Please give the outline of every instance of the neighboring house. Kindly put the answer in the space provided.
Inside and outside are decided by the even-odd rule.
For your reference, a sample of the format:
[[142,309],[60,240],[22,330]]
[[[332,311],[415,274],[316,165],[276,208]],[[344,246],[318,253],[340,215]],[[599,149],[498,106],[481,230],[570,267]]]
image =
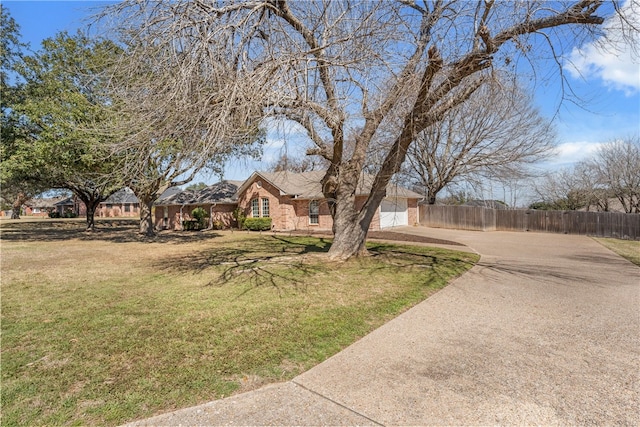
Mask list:
[[[607,212],[616,212],[625,213],[625,209],[621,202],[616,198],[611,198],[607,200],[606,209]],[[578,211],[591,211],[596,212],[605,211],[602,206],[598,206],[597,204],[590,204],[592,205],[578,209]]]
[[60,197],[46,198],[34,198],[29,200],[25,203],[23,207],[24,215],[30,216],[43,217],[48,217],[49,213],[57,211],[62,214],[63,213],[62,208],[58,209],[57,203],[67,199],[67,197],[61,196]]
[[[331,230],[333,223],[329,208],[329,202],[321,192],[321,180],[325,174],[324,170],[299,173],[284,172],[254,172],[238,190],[238,205],[244,212],[247,217],[257,217],[268,216],[272,218],[272,227],[277,230]],[[405,188],[390,184],[387,189],[387,196],[382,202],[370,225],[370,230],[377,230],[395,226],[416,224],[418,219],[418,201],[422,196]],[[359,208],[364,204],[369,194],[373,179],[371,175],[364,175],[356,194],[356,203]]]
[[223,181],[200,190],[186,190],[169,194],[163,193],[164,197],[160,198],[155,204],[155,223],[157,229],[183,230],[183,221],[191,220],[191,214],[193,210],[199,207],[204,209],[209,215],[209,228],[229,228],[236,225],[233,213],[237,206],[236,192],[243,181]]
[[139,200],[130,188],[122,188],[114,193],[98,205],[95,212],[96,217],[139,217],[140,211],[140,205]]
[[84,204],[74,197],[62,196],[50,198],[34,198],[27,201],[23,206],[22,211],[25,216],[48,217],[50,213],[56,213],[62,216],[73,214],[78,215],[84,215],[86,212]]
[[[224,181],[200,191],[184,191],[171,197],[157,201],[155,218],[158,229],[182,230],[182,221],[190,219],[191,212],[197,207],[203,207],[210,215],[210,226],[216,222],[226,227],[234,226],[233,212],[236,208],[240,209],[246,217],[272,217],[272,229],[277,230],[286,230],[331,231],[333,223],[329,203],[321,192],[321,181],[325,171],[313,171],[304,173],[282,172],[255,172],[244,182]],[[371,223],[370,229],[375,230],[402,225],[412,225],[418,222],[418,201],[423,196],[399,186],[389,185],[387,194]],[[374,177],[365,175],[361,186],[356,195],[356,202],[360,207],[365,203]]]
[[[56,212],[61,216],[70,213],[80,216],[86,215],[86,207],[84,203],[75,196],[61,196],[52,198],[34,198],[27,201],[23,207],[24,215],[47,217],[50,212]],[[139,217],[140,211],[140,205],[139,200],[135,195],[131,189],[125,187],[114,193],[104,201],[99,204],[95,212],[95,217]],[[172,187],[161,194],[160,199],[168,197],[181,191],[179,188]],[[12,211],[7,211],[6,215],[10,216]]]
[[86,215],[86,208],[83,202],[78,200],[75,196],[64,198],[54,204],[55,210],[60,216],[64,216],[69,214],[73,214],[77,216]]

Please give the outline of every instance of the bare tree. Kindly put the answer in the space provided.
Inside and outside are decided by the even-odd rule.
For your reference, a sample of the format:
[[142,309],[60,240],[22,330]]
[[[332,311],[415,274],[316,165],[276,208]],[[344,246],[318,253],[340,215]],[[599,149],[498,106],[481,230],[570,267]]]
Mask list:
[[602,181],[594,171],[588,161],[578,163],[573,169],[571,180],[580,192],[587,211],[593,210],[605,212],[611,210],[610,201],[614,196],[611,191]]
[[[258,0],[210,2],[202,0],[156,2],[127,0],[108,9],[112,16],[145,41],[139,45],[151,49],[162,43],[205,45],[207,54],[197,58],[199,69],[206,77],[223,74],[237,84],[218,85],[220,97],[208,96],[207,113],[214,104],[218,114],[234,112],[239,107],[252,112],[258,99],[264,116],[283,117],[303,125],[314,148],[311,153],[323,156],[331,163],[322,182],[324,196],[332,202],[334,241],[330,250],[330,257],[344,259],[364,253],[367,230],[386,192],[387,185],[400,168],[412,143],[421,132],[444,119],[449,111],[466,102],[476,90],[493,80],[496,70],[504,68],[514,71],[522,67],[522,54],[533,65],[543,50],[557,58],[577,40],[596,35],[596,29],[610,16],[628,9],[606,7],[601,0],[584,0],[567,2],[525,1],[510,2],[438,0],[420,3],[408,0],[290,2],[285,0]],[[388,123],[401,123],[390,136],[392,141],[378,168],[369,196],[364,204],[356,204],[355,196],[370,149],[387,129]],[[199,73],[185,73],[191,83],[175,87],[181,90],[201,85]],[[182,75],[176,60],[167,64],[174,74]],[[345,143],[352,136],[353,144]]]
[[534,203],[532,206],[552,210],[576,210],[588,207],[591,200],[591,192],[587,189],[585,189],[584,184],[579,175],[574,168],[568,168],[547,174],[535,188],[535,191],[541,202]]
[[606,189],[606,194],[616,198],[621,204],[626,213],[640,213],[640,137],[634,136],[606,144],[599,148],[594,157],[584,163],[583,167],[587,170],[585,175],[593,180],[591,187],[595,189]]
[[[219,173],[227,157],[253,154],[265,134],[259,129],[262,111],[256,106],[259,100],[257,89],[265,86],[263,81],[235,67],[230,59],[217,56],[221,54],[220,48],[201,33],[206,30],[196,24],[157,37],[164,27],[163,23],[149,20],[132,30],[123,27],[118,35],[126,46],[125,53],[113,70],[111,94],[114,103],[113,118],[106,130],[111,134],[117,135],[117,142],[110,146],[112,153],[120,160],[116,170],[140,200],[140,234],[154,235],[153,219],[151,213],[153,203],[168,188],[189,183],[199,171],[207,168]],[[174,5],[166,5],[168,9],[186,7],[179,2]],[[139,2],[141,12],[148,4]],[[156,8],[165,7],[159,3]]]
[[409,149],[404,174],[407,180],[425,192],[429,204],[435,204],[437,194],[449,184],[455,181],[510,180],[528,175],[527,167],[549,156],[552,152],[555,134],[550,124],[542,118],[532,104],[532,99],[512,85],[495,84],[478,89],[467,102],[447,112],[443,119],[421,132]]
[[318,170],[326,170],[328,163],[325,158],[314,156],[309,156],[301,158],[293,156],[283,153],[279,158],[268,167],[269,170],[275,172],[281,171],[304,172]]

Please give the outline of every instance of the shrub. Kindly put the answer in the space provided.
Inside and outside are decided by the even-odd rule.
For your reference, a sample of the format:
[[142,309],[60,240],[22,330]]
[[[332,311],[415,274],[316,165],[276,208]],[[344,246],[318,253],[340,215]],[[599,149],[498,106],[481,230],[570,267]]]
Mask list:
[[233,217],[236,221],[238,225],[238,229],[243,229],[244,227],[244,222],[246,219],[243,209],[239,208],[236,208],[233,212]]
[[49,218],[60,218],[61,216],[59,212],[55,211],[50,211],[48,214]]
[[199,230],[201,229],[199,220],[183,220],[182,225],[184,231],[192,231]]
[[264,217],[266,218],[246,218],[244,221],[244,227],[249,230],[256,231],[266,231],[271,229],[272,219]]
[[208,216],[207,211],[205,210],[201,207],[196,207],[191,213],[192,218],[197,221],[197,227],[201,228],[205,228],[206,226],[206,219]]
[[197,207],[191,212],[191,216],[195,219],[199,221],[207,217],[207,212],[201,207]]

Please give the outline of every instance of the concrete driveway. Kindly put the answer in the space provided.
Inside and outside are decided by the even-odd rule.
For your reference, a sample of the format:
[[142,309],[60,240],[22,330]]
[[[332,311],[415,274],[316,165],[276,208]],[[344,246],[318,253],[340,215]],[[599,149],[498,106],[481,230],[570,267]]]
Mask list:
[[288,382],[142,421],[133,425],[294,425],[472,425],[505,424],[640,425],[640,268],[617,256],[588,237],[537,233],[473,232],[403,226],[400,231],[460,242],[482,255],[480,263],[443,290],[316,367]]

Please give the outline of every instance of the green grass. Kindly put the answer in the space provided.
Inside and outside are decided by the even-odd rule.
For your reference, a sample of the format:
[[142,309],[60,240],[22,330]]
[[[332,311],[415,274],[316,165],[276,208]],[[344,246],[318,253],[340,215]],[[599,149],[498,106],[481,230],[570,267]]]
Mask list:
[[595,240],[614,252],[626,259],[630,261],[636,265],[640,266],[640,241],[615,239],[611,238],[596,238]]
[[478,259],[473,254],[421,247],[369,243],[370,257],[338,264],[328,262],[325,255],[331,243],[326,239],[243,233],[172,233],[149,240],[136,237],[129,226],[87,235],[78,231],[82,223],[2,223],[2,425],[113,425],[212,400],[268,383],[286,380],[314,366],[423,299],[472,266]]

